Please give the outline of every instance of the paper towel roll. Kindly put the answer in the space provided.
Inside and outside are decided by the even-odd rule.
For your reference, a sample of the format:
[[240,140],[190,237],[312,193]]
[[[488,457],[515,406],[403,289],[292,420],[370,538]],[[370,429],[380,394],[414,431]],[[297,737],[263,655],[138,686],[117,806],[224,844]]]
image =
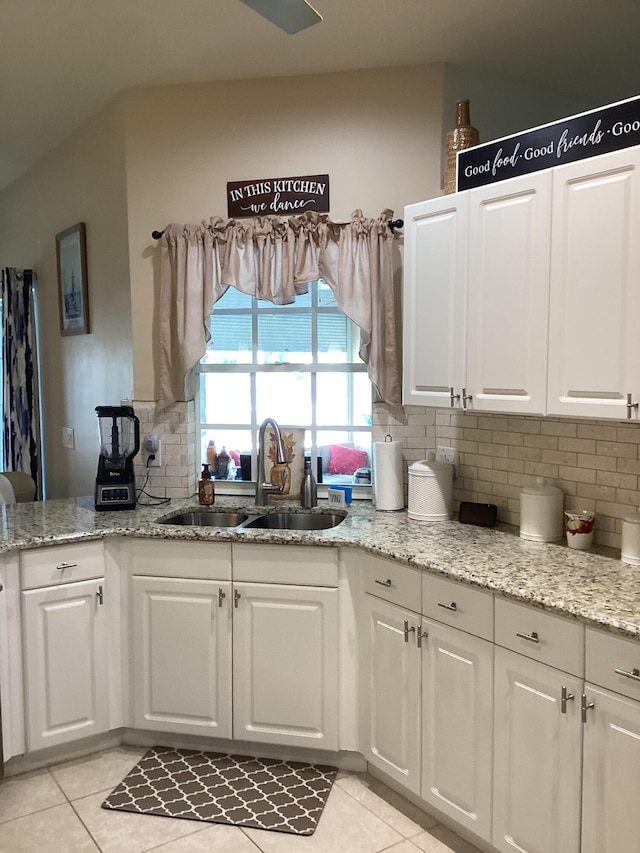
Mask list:
[[404,509],[403,464],[401,449],[401,443],[397,441],[373,442],[373,472],[376,509],[388,511]]

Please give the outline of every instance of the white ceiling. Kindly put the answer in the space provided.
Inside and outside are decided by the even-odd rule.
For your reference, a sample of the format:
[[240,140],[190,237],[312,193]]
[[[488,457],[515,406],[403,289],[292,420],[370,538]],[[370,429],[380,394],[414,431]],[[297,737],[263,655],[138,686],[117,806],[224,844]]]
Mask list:
[[310,0],[324,18],[321,23],[290,37],[237,0],[15,0],[0,0],[0,188],[6,186],[122,90],[166,84],[311,73],[373,67],[448,62],[506,76],[510,81],[555,91],[596,106],[640,93],[640,0]]

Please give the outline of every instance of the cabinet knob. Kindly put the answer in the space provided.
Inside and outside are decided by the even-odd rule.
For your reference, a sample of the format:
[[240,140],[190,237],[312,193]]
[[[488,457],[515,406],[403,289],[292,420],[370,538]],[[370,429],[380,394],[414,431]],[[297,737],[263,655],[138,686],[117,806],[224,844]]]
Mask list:
[[104,601],[103,587],[100,585],[96,593],[99,605],[103,605]]
[[416,641],[417,641],[417,647],[420,648],[422,647],[422,640],[428,638],[429,634],[426,630],[422,632],[418,629]]
[[573,693],[568,693],[566,686],[563,685],[561,689],[561,713],[566,714],[566,706],[568,701],[576,699]]
[[467,389],[463,387],[462,392],[462,401],[463,409],[467,409],[467,403],[472,401],[473,395],[471,394],[467,394]]
[[219,588],[218,598],[219,606],[220,607],[224,606],[223,605],[223,601],[226,596],[226,595],[222,588]]
[[537,632],[532,632],[528,634],[521,632],[516,632],[516,636],[518,637],[534,643],[539,643],[539,637]]
[[0,581],[0,592],[2,592],[4,588],[2,583]]
[[639,402],[632,402],[633,395],[629,392],[627,395],[626,409],[627,407],[627,419],[631,419],[632,415],[632,410],[635,409],[637,410],[639,406]]
[[241,594],[236,588],[234,591],[234,607],[237,609],[239,605],[239,599],[241,598]]
[[595,703],[593,702],[588,703],[586,694],[582,694],[581,709],[581,718],[583,723],[587,723],[587,711],[595,708]]
[[457,606],[456,602],[446,603],[438,602],[437,605],[438,606],[442,608],[453,612],[457,611]]
[[408,620],[404,620],[404,642],[407,643],[409,642],[409,632],[415,632],[416,630],[415,626],[409,626]]
[[77,567],[77,563],[70,563],[64,562],[56,566],[56,569],[60,571],[67,569],[73,568]]
[[460,399],[460,395],[458,394],[454,394],[454,388],[450,386],[450,406],[451,408],[455,407],[455,402]]
[[634,667],[631,671],[627,671],[615,668],[614,671],[615,673],[624,677],[635,680],[640,681],[640,670]]
[[388,588],[391,587],[392,583],[391,579],[382,580],[376,579],[375,578],[375,583]]

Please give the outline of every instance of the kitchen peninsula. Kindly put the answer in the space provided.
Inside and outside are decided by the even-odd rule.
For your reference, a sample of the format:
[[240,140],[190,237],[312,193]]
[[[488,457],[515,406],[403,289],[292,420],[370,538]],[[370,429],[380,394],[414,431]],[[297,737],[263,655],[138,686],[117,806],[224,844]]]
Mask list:
[[[510,851],[516,837],[522,849],[580,850],[597,852],[626,848],[637,824],[634,809],[612,829],[608,800],[633,790],[640,730],[640,572],[620,561],[619,552],[597,548],[590,552],[522,540],[512,527],[483,528],[451,522],[428,523],[409,519],[406,511],[377,512],[368,501],[354,501],[341,524],[327,530],[197,527],[159,523],[159,518],[198,507],[195,500],[128,511],[95,513],[90,497],[2,507],[0,554],[0,660],[7,769],[10,773],[109,743],[170,743],[317,759],[369,769],[488,851]],[[282,511],[283,505],[256,508],[251,500],[217,496],[214,511],[256,513]],[[322,500],[314,514],[330,511]]]

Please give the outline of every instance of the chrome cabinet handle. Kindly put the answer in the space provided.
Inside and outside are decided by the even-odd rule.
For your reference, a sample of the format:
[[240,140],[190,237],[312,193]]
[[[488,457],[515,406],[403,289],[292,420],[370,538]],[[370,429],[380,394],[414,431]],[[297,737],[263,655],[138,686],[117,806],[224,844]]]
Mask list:
[[463,387],[462,392],[462,400],[463,408],[466,409],[467,407],[467,402],[471,402],[473,397],[472,394],[467,394],[467,389]]
[[0,592],[2,592],[4,588],[2,583],[0,581]]
[[404,620],[404,642],[407,643],[409,642],[409,632],[415,632],[416,630],[414,626],[409,626],[408,620]]
[[576,699],[575,698],[574,694],[567,692],[567,688],[563,685],[561,689],[561,713],[566,715],[566,706],[568,701]]
[[634,667],[630,672],[616,668],[614,671],[617,674],[633,680],[640,681],[640,669]]
[[632,394],[628,392],[626,406],[627,410],[627,419],[631,419],[632,415],[632,408],[637,410],[639,406],[639,402],[632,402]]
[[460,399],[460,395],[458,394],[454,394],[454,388],[450,387],[449,395],[450,399],[450,406],[451,408],[455,407],[455,401],[459,400]]
[[391,587],[392,583],[391,579],[381,580],[375,579],[375,583],[388,588]]
[[594,702],[587,703],[587,699],[586,694],[582,694],[581,709],[581,719],[583,723],[587,723],[587,711],[596,707]]
[[98,603],[101,607],[102,606],[104,602],[104,598],[103,589],[102,585],[100,585],[97,590],[96,595],[98,599]]
[[446,603],[444,603],[438,602],[437,605],[442,608],[453,612],[457,611],[457,606],[456,602]]
[[77,563],[70,563],[64,562],[56,566],[56,569],[61,571],[62,570],[77,567]]
[[423,638],[427,639],[429,635],[428,631],[420,632],[422,631],[418,630],[416,638],[417,646],[418,648],[422,648],[422,642]]
[[241,594],[236,588],[234,591],[234,607],[237,609],[239,605],[238,603],[240,598],[241,598]]
[[539,643],[539,637],[537,632],[532,632],[528,634],[520,632],[516,632],[516,636],[518,637],[534,643]]
[[226,596],[226,594],[221,587],[220,589],[219,587],[218,598],[218,606],[221,607],[223,606],[223,601]]

